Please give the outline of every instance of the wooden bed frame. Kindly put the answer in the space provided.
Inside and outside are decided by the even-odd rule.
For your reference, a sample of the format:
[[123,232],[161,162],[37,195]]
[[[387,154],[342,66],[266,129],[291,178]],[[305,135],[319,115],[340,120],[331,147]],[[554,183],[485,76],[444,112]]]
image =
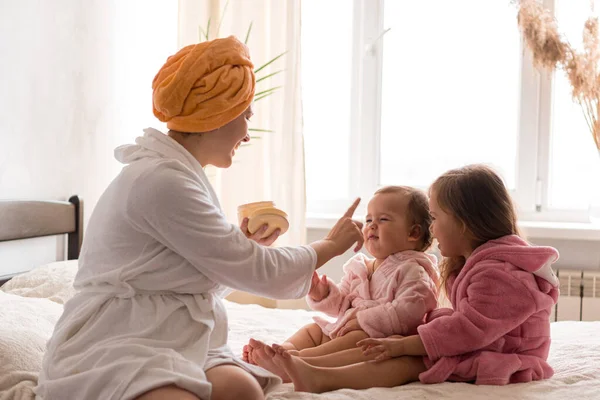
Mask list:
[[[67,234],[67,260],[73,260],[79,257],[83,236],[83,201],[75,194],[67,201],[38,201],[16,200],[0,200],[0,242],[19,240],[40,237]],[[12,277],[3,275],[0,279],[0,286]]]

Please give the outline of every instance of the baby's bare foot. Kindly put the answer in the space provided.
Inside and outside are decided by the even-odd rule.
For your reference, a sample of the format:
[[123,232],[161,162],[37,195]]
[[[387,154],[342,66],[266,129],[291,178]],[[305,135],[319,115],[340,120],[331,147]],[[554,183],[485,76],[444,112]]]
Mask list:
[[250,346],[248,345],[244,345],[243,348],[242,358],[244,362],[249,363],[251,363],[249,356],[250,350]]
[[285,384],[291,382],[291,381],[284,369],[273,362],[273,358],[275,355],[275,351],[264,343],[253,339],[250,340],[250,345],[253,349],[252,357],[256,362],[259,366],[275,374],[281,378]]
[[253,365],[258,365],[255,358],[256,358],[254,354],[255,349],[252,345],[253,339],[250,339],[249,343],[243,347],[243,350],[242,359],[246,362]]

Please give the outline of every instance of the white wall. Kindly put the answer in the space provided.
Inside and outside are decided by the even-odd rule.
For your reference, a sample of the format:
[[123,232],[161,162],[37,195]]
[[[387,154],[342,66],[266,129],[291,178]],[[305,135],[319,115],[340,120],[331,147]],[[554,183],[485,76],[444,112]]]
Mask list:
[[[149,125],[157,126],[151,112],[151,82],[158,68],[177,47],[177,2],[158,0],[21,0],[0,2],[0,199],[66,199],[72,194],[80,194],[86,202],[86,222],[99,196],[121,167],[112,157],[113,147],[130,141]],[[17,271],[63,256],[63,239],[50,238],[0,244],[0,275],[7,270]]]

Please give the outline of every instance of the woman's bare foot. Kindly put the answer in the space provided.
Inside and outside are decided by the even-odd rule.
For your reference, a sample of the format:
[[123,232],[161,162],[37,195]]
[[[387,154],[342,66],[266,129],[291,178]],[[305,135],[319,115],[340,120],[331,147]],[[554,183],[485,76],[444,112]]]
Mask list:
[[319,373],[319,367],[315,367],[307,363],[299,357],[291,355],[289,351],[282,347],[277,345],[273,345],[272,350],[276,353],[272,358],[274,363],[281,368],[283,368],[293,383],[296,391],[302,392],[321,393],[327,391],[323,381],[324,375]]
[[252,357],[257,365],[269,371],[278,376],[282,379],[285,384],[291,382],[290,378],[283,368],[279,366],[272,360],[275,355],[275,351],[264,343],[250,338],[249,346],[253,347]]

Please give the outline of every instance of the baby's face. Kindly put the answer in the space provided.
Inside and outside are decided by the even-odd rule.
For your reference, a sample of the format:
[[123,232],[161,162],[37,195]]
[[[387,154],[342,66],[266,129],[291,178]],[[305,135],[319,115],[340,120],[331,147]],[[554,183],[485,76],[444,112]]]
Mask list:
[[384,259],[392,254],[412,248],[409,240],[410,228],[406,212],[408,208],[408,196],[394,193],[385,193],[381,194],[376,194],[370,201],[368,205],[368,211],[363,231],[366,250],[374,257],[380,259]]

